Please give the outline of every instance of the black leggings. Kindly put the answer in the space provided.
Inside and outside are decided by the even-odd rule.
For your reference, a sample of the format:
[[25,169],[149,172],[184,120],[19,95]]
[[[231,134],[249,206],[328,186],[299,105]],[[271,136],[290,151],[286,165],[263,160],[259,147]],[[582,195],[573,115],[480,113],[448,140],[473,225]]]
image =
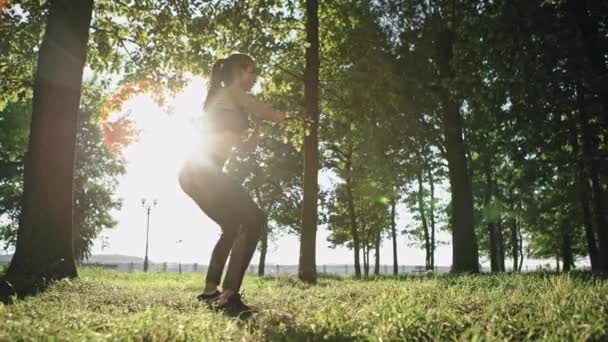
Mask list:
[[201,166],[188,162],[179,173],[179,180],[182,188],[198,205],[205,213],[221,227],[222,235],[214,247],[206,279],[206,283],[220,284],[223,268],[230,253],[230,259],[222,287],[238,293],[245,273],[253,255],[261,232],[266,223],[266,215],[256,204],[244,188],[221,171],[217,165]]

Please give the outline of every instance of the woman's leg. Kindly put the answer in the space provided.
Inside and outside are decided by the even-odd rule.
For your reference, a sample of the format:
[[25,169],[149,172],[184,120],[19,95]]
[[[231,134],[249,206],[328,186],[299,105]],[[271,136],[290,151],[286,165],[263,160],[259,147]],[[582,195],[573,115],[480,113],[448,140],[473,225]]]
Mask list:
[[237,229],[234,227],[224,227],[222,230],[222,234],[216,244],[211,255],[210,263],[205,282],[205,293],[211,293],[217,291],[217,286],[221,283],[221,278],[225,264],[231,249],[237,236]]
[[239,196],[241,199],[239,202],[239,213],[243,219],[241,228],[233,244],[225,277],[223,281],[222,288],[226,291],[234,293],[238,293],[245,273],[254,254],[262,229],[266,223],[266,214],[259,208],[242,187]]
[[222,288],[229,293],[237,293],[240,288],[244,274],[250,262],[256,247],[262,229],[266,223],[266,215],[256,204],[251,197],[243,187],[218,170],[210,169],[200,169],[195,172],[181,172],[180,177],[180,182],[186,193],[190,195],[204,212],[212,219],[222,227],[223,233],[213,252],[207,279],[207,283],[214,284],[219,281],[229,250],[230,252],[230,260]]
[[238,234],[240,223],[234,219],[237,216],[229,214],[227,202],[219,196],[223,191],[222,183],[225,183],[225,176],[219,170],[199,168],[191,165],[186,165],[179,174],[179,181],[182,188],[195,202],[205,213],[221,227],[222,233],[213,250],[205,282],[204,294],[210,294],[216,292],[219,285],[225,264],[231,249]]

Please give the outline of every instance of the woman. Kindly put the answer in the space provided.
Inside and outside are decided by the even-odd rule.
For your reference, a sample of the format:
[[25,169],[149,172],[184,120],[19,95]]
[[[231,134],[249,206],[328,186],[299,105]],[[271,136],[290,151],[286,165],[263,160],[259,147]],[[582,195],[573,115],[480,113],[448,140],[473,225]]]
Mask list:
[[[255,121],[264,120],[275,122],[283,122],[284,114],[257,100],[248,93],[256,81],[257,73],[254,59],[246,54],[235,53],[225,59],[216,61],[212,69],[207,96],[204,103],[208,131],[206,135],[209,156],[208,160],[193,158],[186,163],[180,172],[179,179],[181,187],[199,206],[203,211],[221,227],[222,234],[213,250],[203,293],[197,297],[217,309],[237,314],[250,309],[242,302],[239,292],[243,277],[253,256],[260,233],[266,223],[266,215],[255,203],[243,187],[222,172],[223,166],[235,147],[245,151],[252,151],[255,147],[257,128],[248,140],[243,139],[249,127],[248,114],[253,114]],[[222,285],[222,293],[218,288],[226,261],[230,253],[230,260]]]

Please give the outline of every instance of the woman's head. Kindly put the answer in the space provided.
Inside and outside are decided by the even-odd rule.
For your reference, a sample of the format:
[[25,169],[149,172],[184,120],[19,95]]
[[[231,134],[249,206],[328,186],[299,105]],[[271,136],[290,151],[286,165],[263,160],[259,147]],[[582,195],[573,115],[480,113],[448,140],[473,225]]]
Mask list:
[[204,105],[206,109],[211,97],[213,97],[219,88],[234,85],[238,86],[244,90],[247,91],[251,89],[255,83],[257,76],[257,71],[254,59],[249,55],[241,53],[234,53],[224,59],[218,59],[213,65],[210,77],[206,100]]

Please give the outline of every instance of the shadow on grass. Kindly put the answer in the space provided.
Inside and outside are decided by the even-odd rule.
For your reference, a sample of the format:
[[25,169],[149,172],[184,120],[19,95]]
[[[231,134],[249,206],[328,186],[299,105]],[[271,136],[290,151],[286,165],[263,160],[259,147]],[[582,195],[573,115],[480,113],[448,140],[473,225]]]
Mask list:
[[[578,270],[567,272],[555,272],[551,271],[529,272],[476,273],[429,273],[389,275],[374,275],[358,277],[351,275],[341,275],[319,274],[317,285],[311,285],[304,282],[300,281],[296,275],[274,275],[259,277],[259,281],[266,282],[274,282],[283,285],[298,287],[318,286],[329,285],[335,281],[359,281],[364,282],[387,281],[393,280],[408,282],[435,280],[444,285],[450,285],[461,284],[465,282],[480,281],[485,285],[489,287],[498,287],[503,286],[511,278],[536,280],[567,276],[576,281],[581,282],[588,282],[603,281],[608,280],[608,274],[604,273]],[[325,280],[332,282],[324,283]]]
[[323,331],[319,332],[305,331],[294,330],[290,330],[282,334],[270,334],[267,339],[270,341],[292,342],[293,341],[322,341],[339,342],[343,341],[347,342],[361,340],[347,335],[331,335]]

